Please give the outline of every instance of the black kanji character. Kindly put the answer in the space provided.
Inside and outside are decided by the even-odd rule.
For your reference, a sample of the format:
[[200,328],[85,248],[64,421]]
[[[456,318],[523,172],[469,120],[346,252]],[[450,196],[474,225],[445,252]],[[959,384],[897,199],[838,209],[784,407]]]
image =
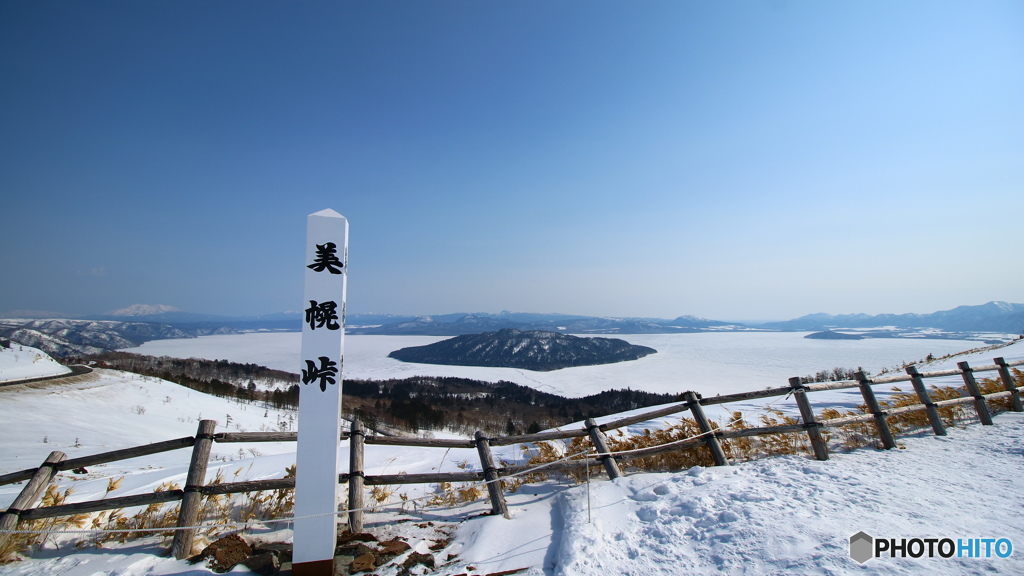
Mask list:
[[310,300],[310,307],[305,310],[305,320],[309,325],[311,330],[321,327],[325,327],[330,330],[336,330],[340,329],[340,325],[336,322],[339,318],[337,312],[337,304],[333,301],[323,302],[318,304],[315,300]]
[[334,377],[338,372],[335,362],[324,356],[319,356],[320,365],[318,368],[313,360],[305,360],[307,365],[307,369],[302,370],[302,380],[303,384],[308,384],[318,379],[322,391],[326,391],[327,384],[333,385],[337,383]]
[[341,274],[344,264],[337,258],[337,245],[331,241],[324,244],[317,244],[316,257],[313,264],[308,265],[307,267],[317,272],[321,272],[327,270],[332,274]]

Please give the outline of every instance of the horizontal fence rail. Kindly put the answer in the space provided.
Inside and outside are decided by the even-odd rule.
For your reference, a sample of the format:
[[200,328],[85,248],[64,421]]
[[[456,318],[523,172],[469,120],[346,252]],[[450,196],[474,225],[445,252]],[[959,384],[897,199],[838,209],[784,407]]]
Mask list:
[[[141,446],[117,450],[74,459],[66,460],[54,466],[56,471],[72,470],[85,467],[125,460],[137,457],[175,450],[182,448],[194,446],[195,438],[190,436]],[[22,481],[31,478],[38,468],[32,468],[3,475],[0,475],[0,485],[4,485]]]
[[[357,421],[340,439],[360,438],[351,444],[360,452],[350,460],[350,471],[339,475],[338,482],[350,485],[350,504],[362,501],[362,488],[368,486],[487,481],[493,513],[509,516],[498,479],[532,472],[538,468],[525,465],[495,466],[490,447],[589,437],[597,451],[546,464],[544,470],[570,472],[602,463],[610,477],[620,474],[617,463],[706,446],[717,465],[728,465],[718,440],[781,434],[807,433],[816,459],[828,459],[827,448],[820,436],[820,429],[875,422],[881,442],[889,449],[894,443],[885,418],[926,410],[936,434],[946,434],[936,409],[973,403],[982,424],[990,424],[987,400],[1009,398],[1011,411],[1023,411],[1018,384],[1014,381],[1009,369],[1024,365],[1024,360],[1008,362],[996,357],[994,364],[972,367],[962,361],[956,369],[918,372],[913,365],[906,368],[907,374],[869,378],[861,372],[856,380],[803,384],[799,378],[792,378],[789,386],[705,398],[691,391],[684,394],[684,402],[600,424],[589,419],[584,427],[530,434],[489,438],[479,431],[474,439],[436,439],[387,436],[366,436]],[[213,433],[214,420],[201,421],[197,435],[70,459],[60,452],[52,452],[40,467],[0,475],[0,485],[30,480],[9,508],[0,514],[0,544],[20,522],[179,501],[184,501],[175,536],[174,555],[181,559],[191,554],[195,510],[188,511],[189,498],[295,488],[295,477],[205,485],[205,472],[212,443],[296,442],[296,432],[233,432]],[[185,488],[45,507],[35,507],[46,486],[58,472],[192,447],[193,455]],[[362,444],[372,445],[441,448],[477,448],[483,470],[447,473],[365,475],[362,469]],[[713,428],[705,418],[701,407],[793,395],[800,409],[802,423],[734,429]],[[689,411],[702,432],[697,436],[661,445],[611,453],[605,442],[605,432]],[[812,392],[860,388],[869,412],[817,421],[806,396]],[[871,386],[911,381],[922,403],[881,410]],[[967,396],[932,402],[922,382],[925,378],[962,376]],[[974,378],[975,373],[996,371],[1005,390],[982,395]],[[349,525],[362,527],[362,510],[349,511]]]

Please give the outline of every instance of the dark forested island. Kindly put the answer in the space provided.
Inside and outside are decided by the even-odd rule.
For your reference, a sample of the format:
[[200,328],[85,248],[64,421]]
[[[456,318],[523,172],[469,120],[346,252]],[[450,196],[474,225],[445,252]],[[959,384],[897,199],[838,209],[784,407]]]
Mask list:
[[638,359],[657,351],[651,348],[632,344],[620,339],[593,337],[586,338],[546,331],[522,331],[514,329],[504,329],[496,332],[462,335],[425,346],[403,348],[390,353],[389,357],[408,362],[451,365],[518,368],[539,371],[549,371],[571,367],[605,364]]
[[842,340],[857,340],[864,339],[866,336],[859,334],[852,334],[836,332],[827,329],[826,331],[818,332],[806,335],[804,338],[813,339]]

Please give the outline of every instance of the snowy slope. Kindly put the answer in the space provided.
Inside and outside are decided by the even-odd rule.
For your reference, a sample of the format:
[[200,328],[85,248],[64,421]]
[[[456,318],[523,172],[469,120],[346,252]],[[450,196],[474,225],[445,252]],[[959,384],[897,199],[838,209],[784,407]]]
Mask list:
[[[691,574],[915,574],[927,571],[934,576],[989,573],[1024,574],[1024,556],[1018,548],[1007,558],[877,558],[861,567],[848,558],[847,538],[861,530],[879,538],[1007,538],[1018,547],[1024,542],[1024,528],[1019,515],[1024,499],[1017,486],[1024,469],[1019,440],[1024,432],[1024,418],[1013,413],[996,417],[997,428],[953,429],[948,437],[902,438],[903,449],[881,452],[870,449],[834,455],[825,463],[798,456],[768,459],[722,468],[695,468],[676,474],[634,474],[613,482],[598,479],[588,486],[543,485],[509,496],[512,520],[478,515],[483,506],[471,506],[450,517],[443,510],[425,517],[439,523],[447,519],[461,519],[453,544],[445,552],[459,557],[437,574],[485,574],[523,568],[533,575]],[[153,555],[161,550],[152,539],[122,548],[44,551],[39,558],[0,567],[3,575],[60,574],[67,576],[209,574],[209,570]],[[383,514],[371,515],[370,531],[401,535],[403,526],[387,525]]]
[[[62,382],[44,382],[0,388],[0,398],[5,414],[0,421],[0,474],[37,466],[53,450],[63,451],[71,458],[160,441],[195,435],[199,419],[218,420],[217,432],[275,430],[290,426],[291,413],[242,404],[205,395],[166,381],[117,371],[97,370],[69,384]],[[61,474],[59,480],[62,485],[74,484],[77,492],[73,501],[102,496],[109,476],[130,475],[116,495],[148,492],[169,476],[184,478],[188,462],[188,450],[179,450],[95,467],[85,476]],[[212,458],[226,467],[243,457],[237,451],[249,445],[215,445]],[[0,486],[0,507],[6,507],[21,489],[21,485]],[[262,454],[292,452],[294,447],[287,444],[261,444],[254,447]],[[278,476],[283,476],[284,466],[280,466]],[[224,426],[229,415],[231,427]]]
[[11,342],[11,348],[0,346],[0,383],[9,381],[25,379],[60,375],[70,373],[70,369],[60,364],[38,349]]
[[513,519],[487,518],[465,523],[459,533],[461,559],[487,573],[533,565],[534,573],[559,575],[746,574],[946,574],[1024,573],[1024,551],[1016,548],[1010,558],[878,558],[859,566],[848,557],[848,538],[859,530],[883,538],[1008,538],[1017,547],[1024,545],[1024,523],[1019,516],[1024,497],[1018,487],[1024,464],[1020,451],[1024,419],[1018,413],[996,417],[997,429],[977,426],[951,431],[948,437],[901,438],[903,448],[886,452],[869,449],[834,455],[825,463],[798,456],[765,459],[722,468],[695,468],[676,474],[635,474],[616,480],[591,483],[589,520],[587,486],[566,489],[554,497],[516,506]]
[[[522,568],[534,575],[781,573],[838,574],[855,573],[914,574],[926,571],[935,574],[1024,573],[1024,549],[1015,549],[1009,558],[878,558],[860,566],[848,558],[847,540],[857,530],[888,538],[1007,538],[1018,548],[1024,546],[1023,495],[1018,484],[1024,473],[1024,417],[1003,413],[992,427],[951,428],[948,437],[902,437],[899,449],[885,452],[868,449],[833,454],[825,463],[798,456],[759,460],[722,468],[698,468],[671,474],[631,474],[617,481],[595,480],[588,488],[557,481],[525,487],[508,497],[513,519],[479,515],[489,507],[483,502],[452,508],[402,506],[398,493],[412,499],[436,489],[431,486],[401,488],[388,509],[367,515],[368,529],[382,535],[419,533],[413,522],[395,523],[398,518],[429,520],[442,527],[454,522],[455,538],[439,558],[456,555],[438,574],[485,574]],[[288,414],[209,397],[167,382],[113,371],[101,371],[75,385],[25,385],[0,388],[0,400],[8,417],[0,421],[0,473],[37,465],[51,449],[63,450],[74,456],[194,434],[198,418],[215,418],[223,432],[227,414],[232,416],[231,430],[258,430],[288,424]],[[71,576],[206,575],[210,570],[160,556],[162,540],[148,537],[119,547],[77,550],[66,540],[59,550],[50,545],[29,560],[0,566],[0,575],[53,574]],[[85,477],[62,473],[57,482],[77,489],[72,501],[100,497],[110,476],[126,476],[123,486],[111,496],[148,492],[164,480],[183,481],[189,453],[185,450],[94,468]],[[215,445],[211,477],[220,468],[232,480],[279,477],[294,460],[293,444],[262,444],[251,446]],[[466,460],[475,469],[475,450],[430,450],[373,446],[367,449],[367,473],[450,471]],[[1024,345],[1016,345],[966,358],[974,364],[990,363],[994,354],[1017,360],[1024,355]],[[0,486],[0,508],[8,505],[21,486]],[[288,539],[290,531],[257,534],[264,539]],[[499,451],[501,459],[516,459],[516,446]],[[384,568],[377,574],[394,575],[396,569]]]

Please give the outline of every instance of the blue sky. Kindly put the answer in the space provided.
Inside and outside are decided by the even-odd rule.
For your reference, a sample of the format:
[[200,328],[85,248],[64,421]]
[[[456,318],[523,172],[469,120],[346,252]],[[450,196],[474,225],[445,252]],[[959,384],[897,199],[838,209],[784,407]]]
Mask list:
[[349,311],[415,314],[507,310],[669,318],[688,313],[718,319],[788,318],[814,312],[927,312],[997,299],[1024,303],[1024,241],[1024,4],[1012,1],[948,2],[460,1],[294,2],[226,1],[214,2],[0,2],[0,310],[33,309],[96,314],[136,303],[165,304],[196,312],[241,315],[300,309],[305,216],[330,207],[351,221]]

